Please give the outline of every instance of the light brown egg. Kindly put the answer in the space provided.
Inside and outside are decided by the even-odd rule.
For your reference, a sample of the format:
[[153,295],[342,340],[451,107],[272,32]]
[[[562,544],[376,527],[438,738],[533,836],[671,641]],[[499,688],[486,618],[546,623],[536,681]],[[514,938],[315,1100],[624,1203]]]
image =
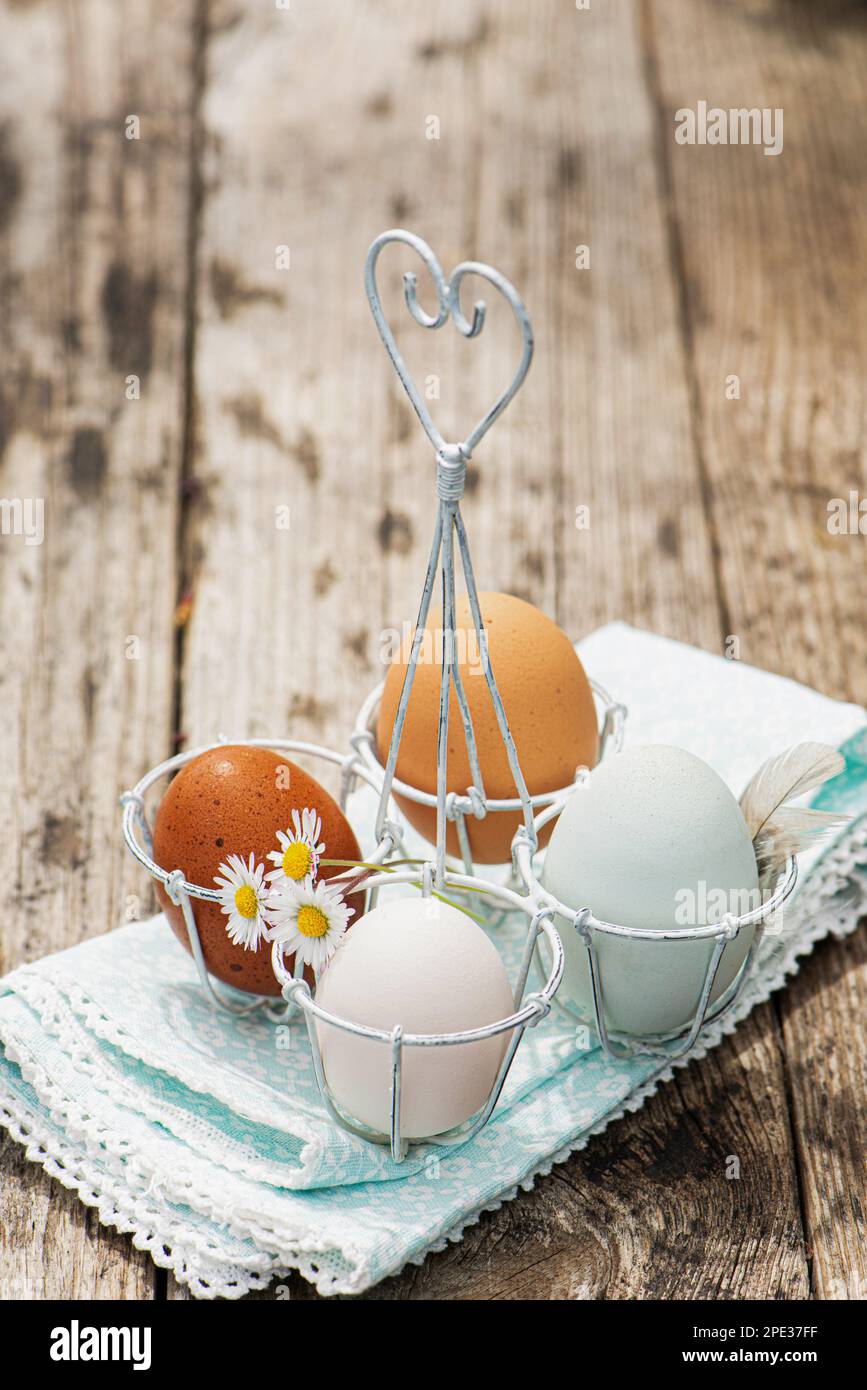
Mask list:
[[[582,665],[564,631],[536,607],[507,593],[481,593],[480,604],[487,636],[488,656],[502,699],[530,795],[569,785],[579,765],[595,766],[598,749],[598,727],[593,695]],[[397,777],[420,790],[435,794],[440,690],[442,609],[431,609],[397,760]],[[517,794],[487,684],[466,596],[456,602],[457,655],[473,723],[486,794],[490,799],[508,799]],[[512,837],[523,818],[520,812],[490,812],[481,822],[468,815],[466,821],[473,858],[482,864],[508,861]],[[410,633],[386,677],[377,726],[377,749],[384,764],[413,639]],[[459,707],[453,688],[450,697],[447,790],[464,793],[472,780]],[[432,843],[436,835],[436,811],[401,797],[396,798],[410,823]],[[460,854],[455,824],[449,823],[447,841],[449,853]],[[551,826],[542,831],[542,844],[549,837]]]
[[[325,846],[324,857],[359,860],[361,856],[356,837],[336,802],[312,776],[274,751],[242,745],[226,745],[209,750],[185,766],[171,782],[159,806],[154,831],[154,861],[164,869],[182,869],[187,880],[202,887],[215,888],[214,877],[231,854],[239,854],[246,862],[250,854],[270,872],[275,866],[266,856],[279,848],[277,833],[292,827],[292,811],[313,808],[321,818],[321,841]],[[271,943],[261,943],[255,952],[233,943],[226,930],[227,919],[219,903],[191,900],[208,970],[218,979],[249,993],[278,996],[281,990],[271,967]],[[181,908],[173,906],[163,888],[158,887],[159,900],[179,941],[190,950]],[[320,879],[340,874],[341,868],[320,865]],[[358,915],[362,902],[349,900]]]

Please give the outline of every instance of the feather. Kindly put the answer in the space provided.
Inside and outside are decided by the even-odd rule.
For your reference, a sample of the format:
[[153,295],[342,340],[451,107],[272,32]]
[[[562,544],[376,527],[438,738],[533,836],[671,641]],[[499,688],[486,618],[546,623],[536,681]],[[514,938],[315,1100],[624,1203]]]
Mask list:
[[816,811],[806,808],[785,807],[769,822],[760,838],[754,844],[760,879],[760,886],[765,887],[775,881],[789,859],[812,845],[817,836],[845,823],[849,818],[845,815]]
[[772,884],[789,858],[812,844],[816,836],[848,820],[847,816],[790,806],[788,802],[818,787],[841,772],[845,766],[844,759],[835,749],[823,744],[810,742],[797,745],[784,753],[768,760],[753,777],[740,798],[740,805],[752,839],[762,887]]

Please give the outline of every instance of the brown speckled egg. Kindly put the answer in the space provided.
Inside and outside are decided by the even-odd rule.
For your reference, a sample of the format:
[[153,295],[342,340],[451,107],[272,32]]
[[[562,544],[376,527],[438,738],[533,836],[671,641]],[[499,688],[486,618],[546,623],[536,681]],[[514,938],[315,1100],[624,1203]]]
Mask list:
[[[579,765],[595,766],[598,750],[598,722],[592,693],[585,671],[568,638],[554,622],[534,606],[506,593],[483,593],[479,595],[490,659],[530,795],[569,785]],[[440,653],[442,608],[431,609],[412,691],[397,762],[397,778],[423,791],[436,793],[437,753],[441,667]],[[469,603],[465,595],[456,603],[457,655],[473,723],[486,796],[505,800],[517,794],[478,651]],[[501,863],[509,860],[512,837],[523,819],[521,812],[489,812],[485,819],[465,818],[473,857],[479,863]],[[410,632],[386,677],[377,726],[377,749],[384,764],[413,640]],[[447,790],[464,793],[472,780],[458,701],[453,688],[450,697]],[[432,843],[436,836],[436,811],[398,796],[399,805],[411,824]],[[449,822],[446,845],[451,854],[460,854],[456,828]],[[549,824],[539,836],[544,844],[552,829]]]
[[[292,827],[292,810],[315,809],[321,818],[324,857],[359,860],[361,856],[356,837],[336,802],[314,778],[286,758],[270,750],[240,745],[224,745],[207,751],[181,769],[164,794],[155,820],[153,857],[158,865],[166,870],[182,869],[187,880],[203,887],[215,888],[214,877],[231,854],[239,854],[246,862],[250,854],[270,872],[275,866],[266,856],[279,848],[277,832]],[[281,990],[271,968],[271,943],[261,943],[255,951],[233,944],[226,930],[227,919],[219,904],[192,900],[208,971],[223,982],[253,994],[278,996]],[[157,896],[179,941],[190,950],[181,909],[173,905],[160,885]],[[340,867],[320,866],[319,877],[325,879],[341,872]],[[361,902],[350,902],[358,914]]]

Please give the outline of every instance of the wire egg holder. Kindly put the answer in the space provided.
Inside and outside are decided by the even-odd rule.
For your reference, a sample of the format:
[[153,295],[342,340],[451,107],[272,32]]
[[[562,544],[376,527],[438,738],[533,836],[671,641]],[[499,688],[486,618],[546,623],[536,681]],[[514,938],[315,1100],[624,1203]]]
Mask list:
[[[740,997],[756,965],[765,921],[779,910],[795,889],[798,876],[797,860],[792,856],[775,884],[773,893],[755,908],[740,915],[727,913],[715,924],[665,929],[635,928],[598,919],[586,905],[577,910],[564,904],[542,886],[535,871],[535,845],[521,826],[512,845],[515,866],[526,893],[539,910],[545,908],[572,925],[585,947],[592,1004],[590,1019],[561,995],[556,1001],[557,1007],[579,1023],[594,1026],[603,1052],[613,1062],[637,1056],[658,1057],[662,1063],[660,1071],[685,1056],[694,1048],[702,1031],[731,1009]],[[604,985],[596,936],[653,943],[663,948],[665,943],[714,942],[692,1020],[670,1032],[628,1033],[611,1029],[606,1022]],[[715,980],[725,949],[745,928],[756,927],[746,955],[733,980],[711,1004]],[[535,819],[535,834],[564,809],[566,798],[558,805],[549,806]],[[544,962],[537,958],[543,973]],[[568,793],[580,795],[580,789]]]
[[[272,946],[272,965],[287,1007],[278,1015],[272,996],[235,999],[218,988],[208,973],[191,901],[220,902],[218,890],[188,882],[180,869],[168,871],[155,864],[143,797],[153,784],[217,744],[191,750],[157,765],[123,796],[123,837],[135,858],[180,906],[201,983],[212,1003],[239,1016],[261,1008],[274,1023],[298,1012],[304,1015],[318,1087],[329,1117],[341,1128],[370,1142],[388,1146],[394,1162],[401,1162],[413,1146],[464,1144],[486,1124],[496,1106],[524,1032],[549,1014],[565,970],[565,953],[555,919],[571,921],[587,951],[595,1025],[605,1056],[618,1062],[631,1055],[659,1056],[662,1069],[694,1047],[702,1030],[737,1001],[755,964],[763,921],[789,897],[797,880],[797,863],[792,859],[767,903],[739,917],[728,915],[716,925],[660,931],[636,929],[596,919],[587,906],[575,911],[546,892],[534,869],[540,830],[556,817],[589,774],[581,767],[571,787],[530,797],[490,663],[484,662],[485,677],[518,796],[504,801],[486,799],[471,717],[455,652],[455,539],[460,554],[475,634],[484,651],[484,626],[461,507],[467,464],[474,448],[516,394],[533,360],[533,335],[527,311],[512,285],[491,266],[467,260],[456,267],[447,281],[435,254],[423,240],[404,230],[392,230],[376,238],[368,251],[364,281],[374,319],[393,366],[436,453],[437,515],[417,621],[384,769],[377,759],[371,726],[382,687],[371,692],[360,711],[348,756],[301,740],[242,740],[252,746],[322,758],[342,768],[341,809],[358,778],[380,794],[375,824],[376,849],[364,862],[380,869],[354,868],[328,880],[345,893],[365,891],[368,908],[382,887],[413,883],[427,897],[433,892],[479,890],[508,913],[520,912],[530,921],[513,993],[514,1013],[491,1024],[451,1034],[411,1034],[400,1023],[385,1031],[331,1013],[318,1004],[304,977],[299,952],[290,971],[281,942]],[[382,308],[376,281],[376,264],[384,245],[397,242],[411,247],[425,264],[437,294],[437,314],[428,314],[418,302],[416,275],[404,273],[404,298],[412,319],[426,329],[439,329],[451,317],[463,337],[477,337],[485,323],[485,302],[477,301],[469,320],[459,304],[462,279],[471,274],[487,280],[509,302],[522,336],[522,357],[510,385],[463,443],[449,443],[440,435],[406,368]],[[715,941],[692,1023],[670,1034],[620,1034],[608,1028],[595,933],[650,942]],[[407,1140],[400,1131],[404,1048],[457,1048],[512,1032],[488,1099],[476,1113],[445,1133]],[[442,583],[443,610],[436,797],[395,779],[395,769],[417,661],[438,572]],[[389,1131],[374,1130],[343,1108],[331,1093],[319,1045],[318,1023],[378,1043],[389,1050]],[[521,811],[523,821],[512,841],[512,869],[523,892],[476,876],[464,820],[490,811]],[[403,837],[400,822],[390,815],[392,792],[437,809],[436,858],[416,868],[388,866]],[[463,797],[446,791],[449,701],[454,687],[472,774],[472,784]],[[758,927],[737,977],[708,1011],[714,982],[725,947],[750,924]],[[603,711],[599,753],[621,744],[625,711],[597,685],[592,688]],[[447,821],[455,819],[465,873],[446,867]],[[534,957],[545,978],[540,990],[525,993]],[[544,937],[551,955],[547,975],[537,947]]]
[[[165,890],[172,903],[181,908],[191,952],[202,988],[212,1003],[235,1016],[245,1016],[260,1010],[273,1022],[284,1022],[293,1011],[292,1005],[278,1006],[279,996],[244,995],[240,990],[227,994],[209,974],[193,906],[193,900],[215,903],[222,901],[219,889],[189,882],[181,869],[166,870],[153,860],[153,842],[145,805],[145,794],[162,778],[176,771],[211,749],[225,745],[227,740],[221,737],[217,742],[180,753],[154,767],[132,789],[121,795],[123,837],[134,858]],[[319,745],[297,740],[254,738],[234,741],[234,745],[254,747],[319,759],[341,768],[341,782],[338,803],[345,813],[348,795],[356,779],[362,778],[379,791],[379,785],[361,764],[355,752],[346,755]],[[375,865],[383,862],[400,846],[402,831],[393,819],[385,818],[378,844],[367,861]],[[345,894],[352,892],[354,883],[363,877],[364,871],[354,869],[328,880]],[[301,973],[304,964],[298,956],[295,968]]]

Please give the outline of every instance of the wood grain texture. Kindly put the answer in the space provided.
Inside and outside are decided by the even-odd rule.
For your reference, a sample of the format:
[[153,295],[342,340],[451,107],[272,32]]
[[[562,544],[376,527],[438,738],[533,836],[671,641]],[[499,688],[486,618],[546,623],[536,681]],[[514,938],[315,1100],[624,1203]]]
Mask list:
[[[2,13],[0,290],[3,349],[0,486],[4,498],[44,498],[44,544],[28,546],[20,535],[0,536],[0,606],[4,655],[0,671],[3,836],[0,840],[0,970],[66,947],[150,907],[119,838],[118,793],[170,749],[173,713],[173,613],[176,595],[175,537],[182,429],[192,18],[187,4],[165,5],[155,26],[148,5],[92,0],[82,5],[5,6]],[[125,1240],[96,1229],[95,1217],[23,1159],[23,1151],[7,1140],[2,1148],[0,1295],[148,1297],[153,1289],[153,1267]],[[141,119],[140,140],[124,138],[128,115]],[[140,379],[140,398],[126,399],[129,376]]]
[[[433,459],[375,336],[360,279],[368,242],[386,226],[408,225],[430,241],[447,270],[464,257],[492,261],[518,285],[535,320],[538,353],[525,389],[472,461],[464,510],[481,586],[515,591],[546,608],[576,638],[615,617],[718,651],[735,634],[741,658],[864,702],[864,538],[828,536],[826,502],[865,484],[865,10],[840,1],[754,0],[718,8],[708,0],[593,4],[475,0],[294,0],[289,10],[237,0],[170,0],[153,16],[140,1],[42,4],[0,10],[0,332],[5,362],[0,400],[0,493],[47,498],[44,547],[0,536],[0,667],[2,787],[0,970],[108,928],[142,882],[119,845],[116,792],[180,741],[286,733],[343,748],[358,705],[380,674],[387,631],[414,617],[432,521]],[[829,1298],[864,1297],[865,948],[863,939],[821,947],[783,998],[761,1008],[721,1047],[522,1196],[469,1228],[463,1241],[371,1291],[370,1299]],[[163,1280],[127,1240],[110,1235],[7,1141],[0,1149],[0,1295],[162,1297]],[[497,302],[477,343],[407,325],[399,276],[414,260],[391,249],[381,260],[382,293],[413,371],[440,382],[432,410],[447,432],[464,433],[510,375],[518,338]],[[785,153],[675,145],[674,110],[697,102],[785,108]],[[122,139],[127,114],[142,116],[141,141]],[[141,375],[141,400],[123,399],[127,374]],[[181,594],[189,615],[176,637],[172,613]],[[127,636],[141,637],[141,660],[125,660]],[[729,374],[741,378],[740,400],[724,397]],[[575,528],[575,507],[589,507],[590,529]],[[318,1296],[293,1276],[292,1299]]]
[[[645,31],[659,108],[660,144],[672,192],[698,446],[703,463],[727,630],[739,636],[741,658],[799,679],[830,695],[864,704],[867,697],[865,536],[828,534],[828,504],[854,490],[863,496],[867,477],[867,292],[863,272],[867,251],[867,119],[863,102],[867,63],[867,8],[847,5],[779,5],[760,0],[720,11],[710,3],[646,6]],[[778,1001],[798,1153],[799,1181],[815,1296],[865,1298],[866,1127],[863,1101],[867,1040],[863,1024],[867,973],[862,939],[820,949]],[[673,143],[674,110],[703,98],[723,107],[746,104],[784,111],[784,151],[768,158],[758,147],[690,147]],[[727,400],[722,386],[729,372],[740,377],[740,400]]]

